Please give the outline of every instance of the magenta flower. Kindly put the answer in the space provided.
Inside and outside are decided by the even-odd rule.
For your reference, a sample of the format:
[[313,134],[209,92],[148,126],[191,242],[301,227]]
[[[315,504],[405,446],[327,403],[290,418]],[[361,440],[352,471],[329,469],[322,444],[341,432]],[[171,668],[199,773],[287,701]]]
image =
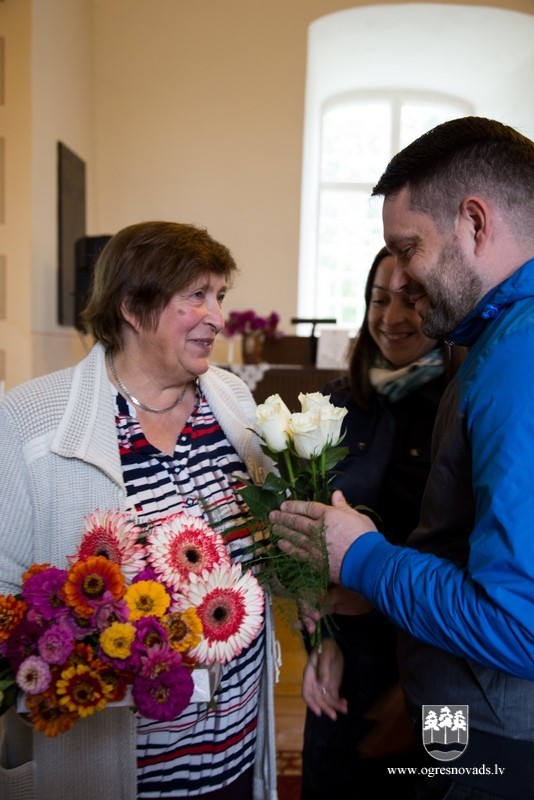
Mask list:
[[129,609],[125,599],[116,599],[111,592],[106,591],[100,600],[94,602],[95,610],[92,617],[93,622],[97,631],[102,631],[114,622],[126,622],[129,617]]
[[28,694],[41,694],[47,690],[51,682],[51,673],[49,665],[39,656],[28,656],[22,663],[18,669],[16,675],[16,680],[20,688]]
[[245,335],[251,333],[260,331],[267,337],[280,338],[284,335],[282,331],[276,330],[281,317],[278,313],[273,311],[266,317],[258,315],[254,310],[248,310],[244,311],[231,311],[225,321],[225,326],[222,333],[227,337],[231,337],[237,334]]
[[136,670],[140,669],[142,661],[150,651],[156,648],[160,649],[167,648],[167,631],[154,615],[140,618],[133,623],[136,630],[135,638],[132,649],[132,655]]
[[142,660],[140,674],[145,677],[152,679],[156,677],[159,672],[164,672],[176,666],[181,666],[182,662],[182,657],[180,653],[172,649],[166,645],[161,647],[150,649]]
[[89,618],[77,615],[71,608],[70,613],[64,616],[59,620],[60,624],[68,629],[77,641],[82,641],[91,634],[96,632],[96,625],[93,617]]
[[32,608],[46,620],[51,620],[56,618],[66,605],[63,598],[63,588],[67,575],[66,570],[62,570],[55,567],[49,567],[28,578],[24,584],[21,595],[31,609]]
[[42,659],[49,664],[62,664],[66,661],[73,649],[74,645],[74,637],[71,631],[65,626],[56,624],[49,627],[40,637],[38,643],[38,647],[39,653]]
[[11,667],[13,671],[17,671],[19,667],[28,656],[37,654],[37,642],[39,637],[44,629],[41,625],[33,621],[23,619],[13,631],[11,636],[4,646],[4,652],[9,661]]
[[134,583],[141,581],[157,581],[157,575],[154,569],[150,566],[146,566],[131,582]]
[[166,721],[176,719],[188,705],[194,689],[194,685],[190,670],[182,664],[182,660],[180,654],[167,648],[154,648],[143,660],[141,672],[133,678],[132,695],[139,713],[144,717],[161,721]]

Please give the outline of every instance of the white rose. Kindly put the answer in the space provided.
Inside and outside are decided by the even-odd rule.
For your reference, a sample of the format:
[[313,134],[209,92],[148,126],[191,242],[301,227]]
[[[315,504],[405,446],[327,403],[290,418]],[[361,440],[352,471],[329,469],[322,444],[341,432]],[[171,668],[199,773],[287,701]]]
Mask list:
[[308,394],[300,393],[298,399],[301,405],[302,412],[306,412],[312,408],[319,408],[330,404],[329,403],[330,395],[326,396],[319,392],[306,393]]
[[320,408],[321,426],[324,434],[329,444],[336,445],[340,439],[342,423],[343,419],[347,413],[347,409],[342,407],[337,407],[329,403],[329,404]]
[[302,458],[309,459],[313,455],[318,456],[329,445],[336,445],[340,437],[342,421],[347,412],[346,408],[338,408],[328,402],[324,404],[312,405],[307,411],[292,414],[289,421],[289,431],[296,453]]
[[309,459],[314,455],[319,455],[323,449],[326,443],[320,416],[320,410],[317,408],[312,408],[305,412],[298,412],[291,415],[289,422],[289,433],[298,456],[305,459]]
[[264,403],[257,406],[256,413],[256,422],[267,445],[272,452],[281,452],[287,448],[288,429],[288,425],[291,413],[278,393],[268,397]]

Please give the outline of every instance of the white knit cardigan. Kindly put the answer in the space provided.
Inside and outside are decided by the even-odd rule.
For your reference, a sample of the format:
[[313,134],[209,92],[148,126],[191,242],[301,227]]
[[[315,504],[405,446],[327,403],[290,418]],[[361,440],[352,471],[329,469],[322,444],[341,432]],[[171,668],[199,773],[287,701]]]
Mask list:
[[[31,380],[7,393],[0,401],[0,441],[3,453],[0,462],[0,594],[19,592],[22,572],[34,562],[66,566],[66,556],[74,553],[83,531],[83,517],[98,508],[134,511],[128,504],[118,451],[113,404],[106,371],[104,347],[97,343],[85,359],[74,367]],[[131,709],[112,709],[99,712],[78,722],[74,728],[52,740],[39,733],[11,709],[1,720],[0,767],[0,799],[5,800],[136,800],[136,725]],[[272,465],[261,451],[258,438],[249,429],[255,420],[255,402],[245,383],[229,372],[212,366],[199,380],[212,410],[255,482],[261,481]],[[254,782],[254,800],[277,800],[273,689],[276,669],[272,616],[269,598],[266,619],[267,651],[261,689]]]

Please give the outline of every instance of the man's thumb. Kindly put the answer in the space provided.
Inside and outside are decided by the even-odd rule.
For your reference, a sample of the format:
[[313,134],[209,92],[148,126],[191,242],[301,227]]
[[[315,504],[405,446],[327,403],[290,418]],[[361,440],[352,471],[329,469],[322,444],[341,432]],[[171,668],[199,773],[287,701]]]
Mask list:
[[332,495],[331,500],[332,506],[336,508],[350,507],[345,498],[341,490],[335,490]]

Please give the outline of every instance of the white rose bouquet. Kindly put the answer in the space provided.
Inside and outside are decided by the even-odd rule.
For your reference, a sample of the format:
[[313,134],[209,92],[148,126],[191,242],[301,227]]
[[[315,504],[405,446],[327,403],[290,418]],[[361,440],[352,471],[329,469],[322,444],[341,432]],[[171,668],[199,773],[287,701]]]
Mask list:
[[255,521],[254,530],[253,563],[262,567],[258,572],[259,580],[271,586],[276,593],[321,610],[329,583],[328,553],[323,529],[315,530],[318,559],[303,561],[280,551],[268,520],[269,512],[278,507],[286,499],[317,500],[328,504],[332,490],[330,485],[335,473],[335,468],[348,452],[348,448],[341,446],[341,426],[347,410],[331,405],[329,396],[316,392],[299,395],[302,412],[292,413],[278,394],[272,395],[256,409],[257,434],[262,438],[262,450],[276,462],[277,471],[268,474],[262,487],[248,483],[240,490]]

